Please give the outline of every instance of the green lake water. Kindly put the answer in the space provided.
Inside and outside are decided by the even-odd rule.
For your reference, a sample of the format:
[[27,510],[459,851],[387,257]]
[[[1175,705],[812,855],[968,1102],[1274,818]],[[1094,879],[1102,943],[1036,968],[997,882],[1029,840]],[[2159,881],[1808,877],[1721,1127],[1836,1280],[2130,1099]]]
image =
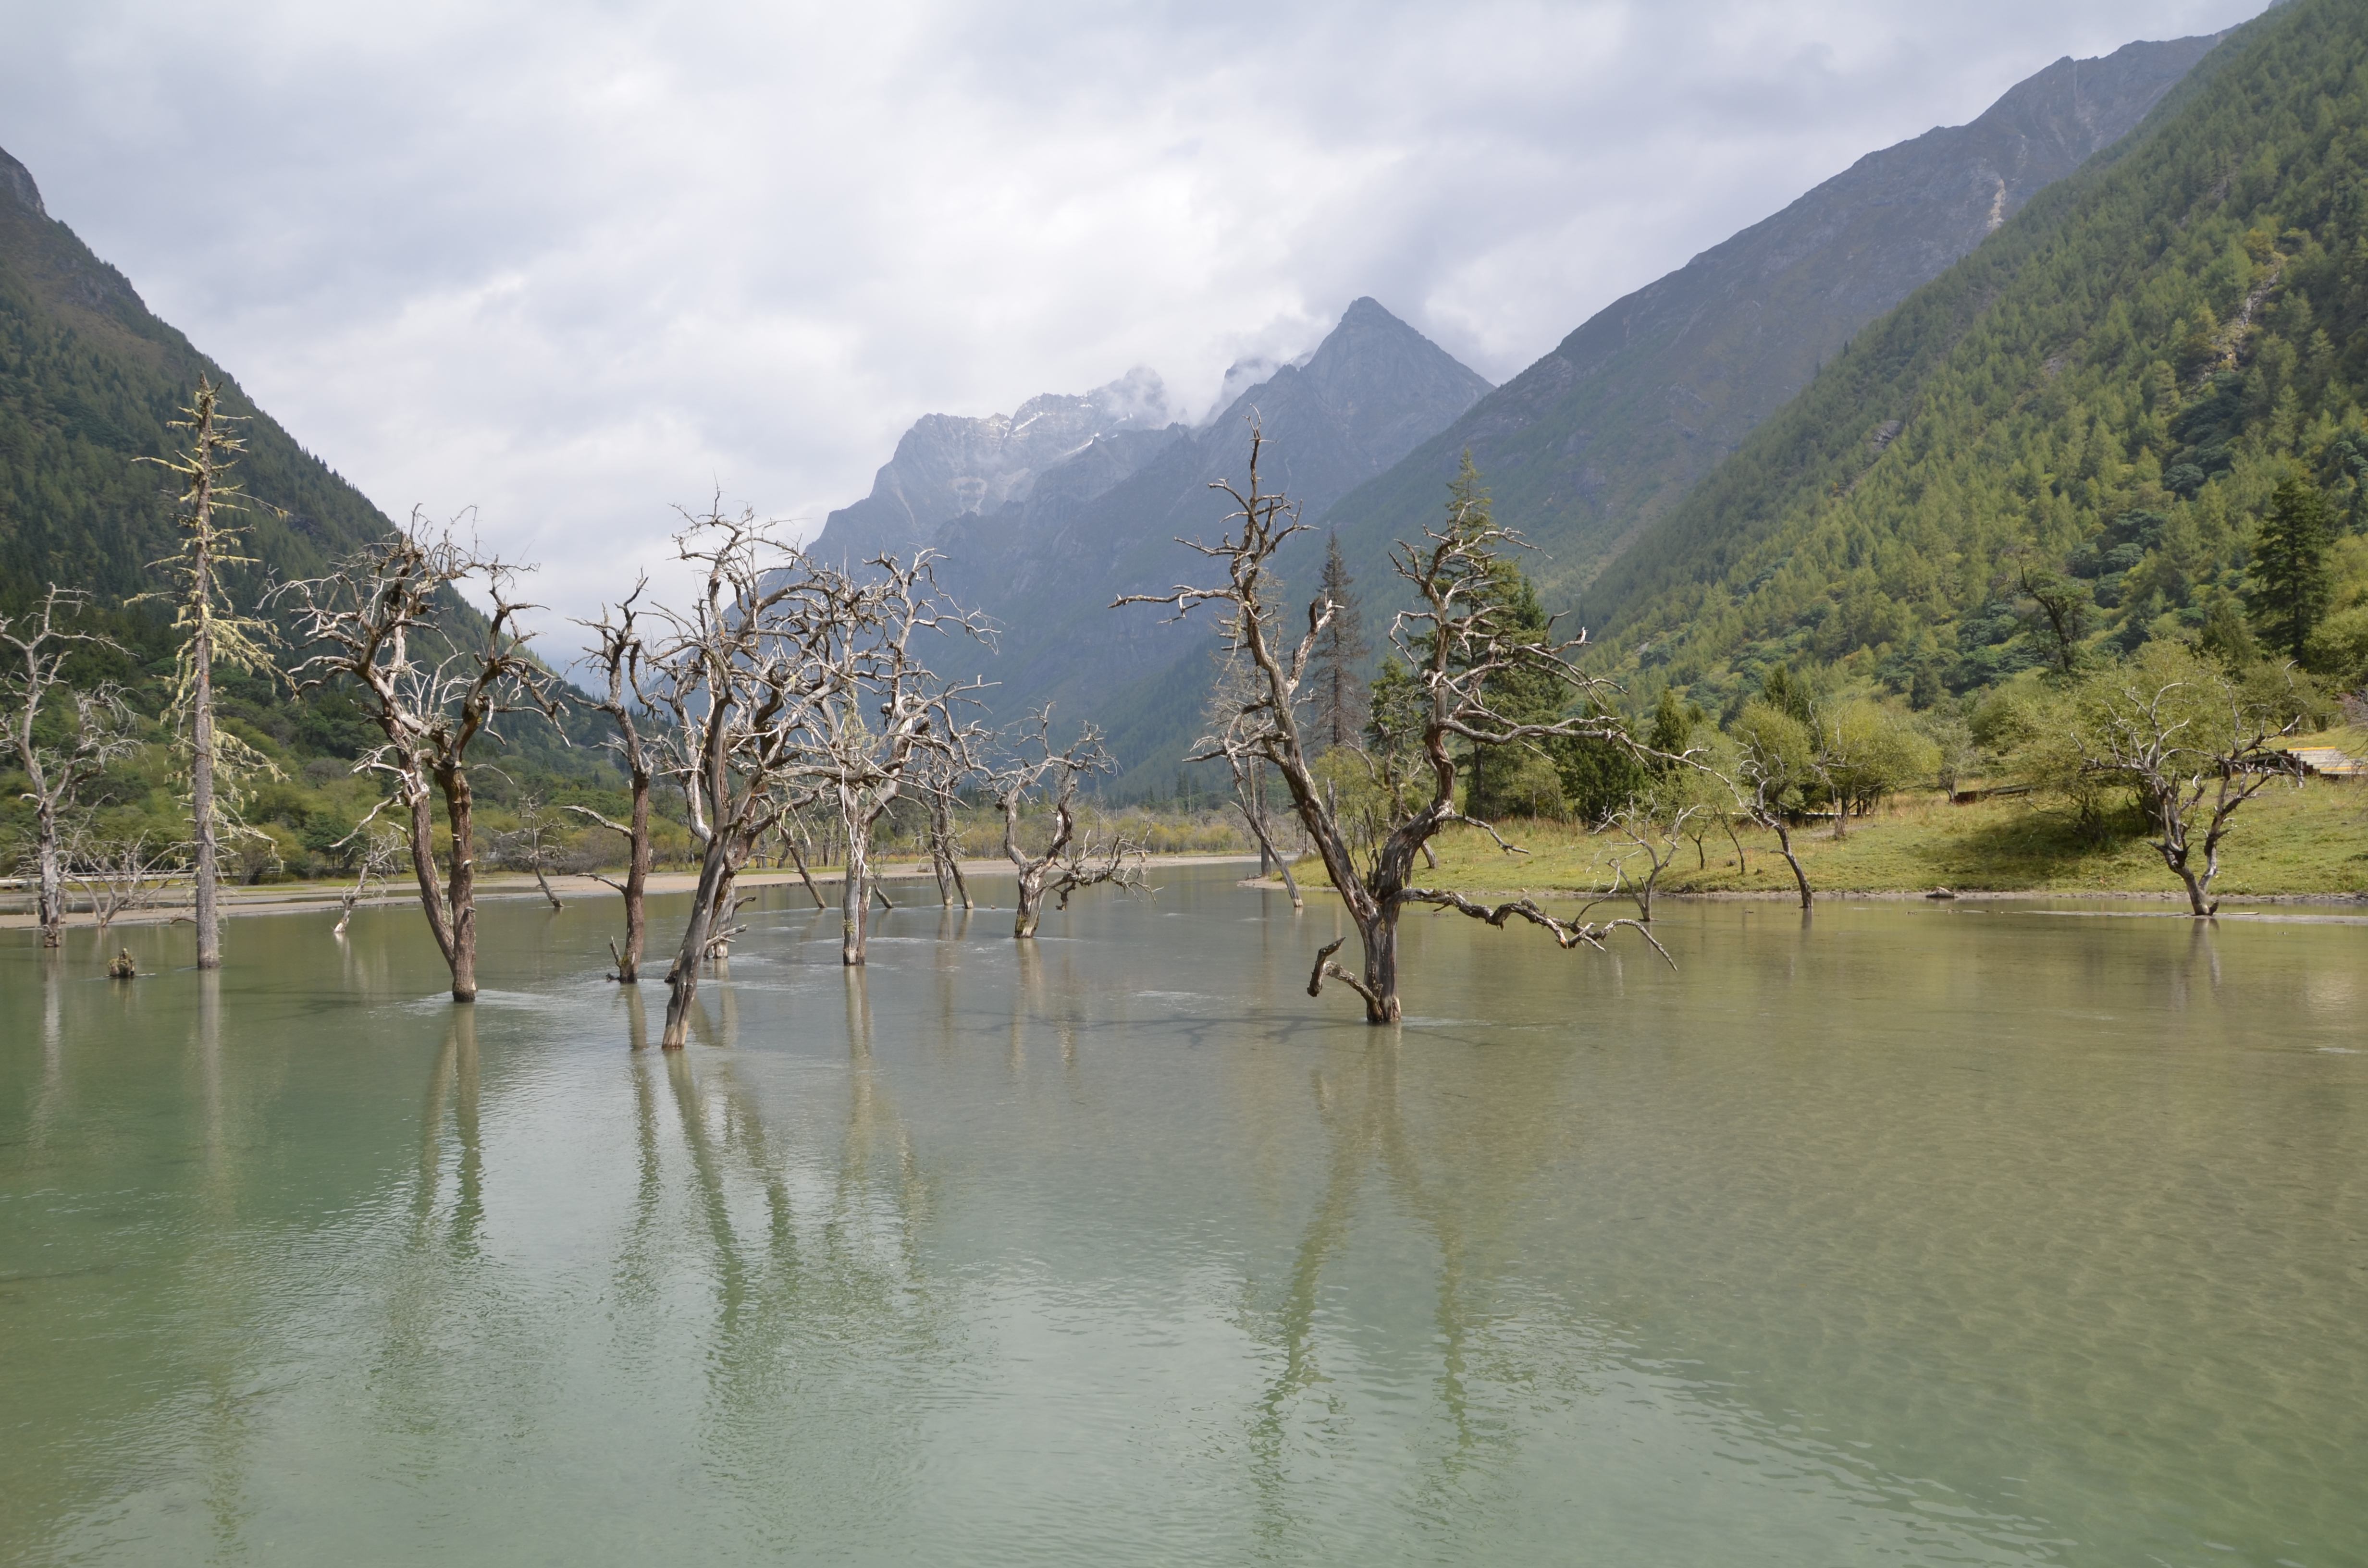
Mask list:
[[187,928],[118,932],[152,976],[110,983],[86,931],[54,962],[18,932],[0,939],[0,1562],[34,1564],[728,1563],[2362,1564],[2368,1541],[2368,924],[2145,918],[1996,904],[1667,905],[1657,926],[1679,971],[1629,943],[1607,959],[1451,917],[1412,923],[1403,1030],[1367,1029],[1347,995],[1304,996],[1307,967],[1337,915],[1237,887],[1231,866],[1164,871],[1154,901],[1086,895],[1030,948],[1008,939],[1008,912],[893,914],[861,973],[837,964],[835,917],[768,891],[686,1052],[629,1050],[663,1011],[602,979],[614,904],[486,906],[482,1003],[454,1009],[416,910],[366,912],[341,946],[324,914],[234,920],[218,977],[184,971]]

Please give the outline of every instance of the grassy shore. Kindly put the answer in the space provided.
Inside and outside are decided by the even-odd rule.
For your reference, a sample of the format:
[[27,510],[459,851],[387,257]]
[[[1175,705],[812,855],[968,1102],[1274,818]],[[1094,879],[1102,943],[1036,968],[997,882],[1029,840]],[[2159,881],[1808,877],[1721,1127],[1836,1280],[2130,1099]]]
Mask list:
[[[1956,891],[2175,895],[2180,889],[2132,817],[2117,821],[2105,839],[2082,832],[2066,812],[2009,798],[1956,806],[1935,794],[1898,800],[1870,818],[1852,820],[1839,841],[1829,821],[1795,830],[1793,844],[1818,892],[1918,892],[1944,886]],[[2224,850],[2215,892],[2229,896],[2368,894],[2368,784],[2313,780],[2299,786],[2275,784],[2242,809]],[[1615,835],[1585,833],[1567,824],[1540,821],[1501,824],[1506,838],[1530,853],[1509,856],[1476,829],[1453,828],[1435,842],[1440,869],[1418,873],[1428,882],[1454,889],[1575,893],[1606,889],[1624,850],[1633,878],[1650,867]],[[1667,893],[1788,892],[1794,884],[1770,833],[1742,831],[1743,867],[1725,831],[1714,830],[1699,846],[1686,840],[1658,886]]]

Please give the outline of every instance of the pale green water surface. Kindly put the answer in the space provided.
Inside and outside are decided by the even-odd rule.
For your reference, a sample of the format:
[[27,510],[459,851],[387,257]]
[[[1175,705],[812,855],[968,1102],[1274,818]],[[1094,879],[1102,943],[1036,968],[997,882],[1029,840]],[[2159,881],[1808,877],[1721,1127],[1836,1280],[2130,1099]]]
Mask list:
[[52,964],[20,933],[0,941],[0,1561],[15,1563],[855,1563],[2349,1564],[2368,1552],[2368,926],[2184,921],[1977,905],[1885,906],[1668,905],[1659,925],[1679,973],[1631,945],[1609,960],[1454,919],[1415,923],[1403,1031],[1367,1030],[1345,999],[1303,994],[1335,915],[1235,887],[1232,867],[1165,872],[1155,902],[1084,897],[1032,949],[1008,940],[1008,914],[892,915],[867,973],[839,970],[835,919],[769,892],[687,1053],[632,1052],[639,1005],[601,978],[614,903],[486,908],[484,1002],[456,1011],[415,910],[365,914],[342,947],[321,915],[233,921],[218,978],[183,971],[187,929],[118,933],[155,976],[110,984],[85,932]]

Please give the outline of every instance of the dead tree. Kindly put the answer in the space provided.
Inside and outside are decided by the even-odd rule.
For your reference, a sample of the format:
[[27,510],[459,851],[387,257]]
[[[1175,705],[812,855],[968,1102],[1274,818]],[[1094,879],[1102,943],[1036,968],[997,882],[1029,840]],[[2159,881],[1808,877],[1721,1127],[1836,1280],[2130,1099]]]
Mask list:
[[[828,906],[814,881],[805,858],[803,838],[804,831],[803,821],[792,812],[787,814],[776,831],[780,843],[818,911]],[[966,908],[968,896],[965,887],[964,893]]]
[[1278,869],[1295,912],[1304,908],[1304,899],[1288,858],[1274,842],[1265,798],[1266,760],[1251,745],[1241,716],[1258,710],[1258,676],[1237,645],[1229,645],[1219,658],[1218,676],[1203,712],[1209,730],[1194,746],[1201,756],[1222,756],[1228,767],[1236,803],[1259,846],[1261,878]]
[[[450,971],[453,999],[464,1003],[476,999],[475,838],[470,750],[507,713],[532,710],[556,716],[552,677],[529,655],[520,617],[534,607],[514,597],[518,571],[457,540],[449,529],[431,537],[416,511],[407,528],[351,556],[326,577],[290,583],[279,591],[291,606],[305,643],[321,649],[296,670],[298,692],[349,682],[384,741],[356,766],[390,779],[393,793],[378,808],[401,811],[423,911]],[[435,805],[440,797],[450,842],[448,882],[438,886],[434,851]],[[492,613],[472,624],[459,612],[458,589],[472,584],[492,600]]]
[[[1585,640],[1519,632],[1490,593],[1490,565],[1519,538],[1495,523],[1475,476],[1468,472],[1454,487],[1444,525],[1417,544],[1398,542],[1392,562],[1416,602],[1394,620],[1390,637],[1424,699],[1420,744],[1430,773],[1429,797],[1359,865],[1312,769],[1297,716],[1300,687],[1334,608],[1319,591],[1295,641],[1282,624],[1271,563],[1278,547],[1304,527],[1284,495],[1264,493],[1258,474],[1262,436],[1253,428],[1247,485],[1216,484],[1234,503],[1227,531],[1216,544],[1181,541],[1225,568],[1225,582],[1211,586],[1181,585],[1163,595],[1124,595],[1115,603],[1164,603],[1182,616],[1202,602],[1224,606],[1230,637],[1254,667],[1253,690],[1236,715],[1236,745],[1279,769],[1299,816],[1354,922],[1364,952],[1360,974],[1332,961],[1345,937],[1320,950],[1309,981],[1311,996],[1337,978],[1362,997],[1370,1024],[1400,1019],[1396,940],[1399,917],[1408,903],[1451,909],[1500,927],[1517,917],[1546,930],[1562,948],[1603,948],[1611,931],[1627,926],[1659,950],[1649,931],[1633,919],[1594,924],[1557,919],[1527,897],[1486,906],[1454,892],[1410,885],[1412,862],[1429,839],[1452,822],[1495,831],[1455,809],[1459,746],[1534,744],[1554,736],[1593,735],[1633,744],[1615,718],[1609,684],[1580,670],[1572,659]],[[1490,678],[1519,671],[1551,678],[1581,700],[1581,715],[1543,722],[1520,721],[1499,710],[1489,697]]]
[[382,886],[401,864],[403,857],[399,837],[373,831],[365,835],[358,859],[355,884],[340,893],[340,915],[333,929],[333,937],[344,939],[356,908],[374,885]]
[[2209,894],[2219,868],[2219,853],[2239,809],[2275,778],[2300,777],[2298,761],[2268,743],[2294,733],[2301,723],[2251,700],[2226,676],[2189,657],[2179,670],[2139,667],[2120,677],[2105,677],[2082,728],[2083,771],[2132,788],[2155,833],[2151,842],[2169,870],[2180,879],[2195,918],[2211,917],[2220,905]]
[[[994,777],[996,806],[1003,818],[1005,854],[1016,869],[1018,886],[1015,939],[1035,937],[1044,898],[1052,894],[1064,910],[1071,893],[1089,886],[1108,884],[1129,890],[1147,889],[1144,846],[1116,835],[1105,840],[1089,834],[1082,844],[1076,840],[1076,796],[1081,778],[1115,769],[1096,726],[1087,724],[1067,749],[1056,751],[1050,742],[1050,706],[1033,713],[1018,744],[1026,754]],[[1051,822],[1049,839],[1041,852],[1030,852],[1021,845],[1020,825],[1031,800],[1042,798],[1048,806]]]
[[[84,650],[121,652],[120,645],[100,635],[69,630],[65,623],[86,604],[85,595],[51,585],[34,609],[16,617],[0,617],[0,654],[10,666],[0,677],[0,720],[5,720],[9,745],[28,782],[22,797],[31,805],[36,824],[31,869],[37,887],[36,915],[42,947],[60,947],[65,911],[64,831],[67,818],[86,786],[111,763],[135,748],[120,689],[111,683],[76,691],[66,684],[65,666],[74,654]],[[63,722],[45,722],[44,715],[58,707],[64,698]]]
[[[1692,804],[1667,807],[1648,798],[1634,798],[1609,816],[1603,831],[1617,834],[1630,846],[1614,864],[1613,893],[1624,883],[1629,896],[1636,903],[1639,920],[1648,925],[1653,918],[1652,906],[1659,879],[1676,860],[1691,823],[1702,807]],[[1648,868],[1642,878],[1626,875],[1627,863],[1641,856]]]
[[804,755],[803,730],[828,642],[822,612],[832,597],[821,574],[750,513],[729,518],[712,506],[676,537],[678,556],[702,572],[699,597],[688,611],[667,611],[668,634],[643,655],[670,723],[664,770],[683,791],[689,829],[700,854],[700,871],[679,946],[666,974],[670,996],[661,1048],[674,1051],[686,1045],[700,971],[732,939],[737,879],[761,840],[806,799],[796,792],[794,769]]
[[278,774],[267,757],[215,725],[213,680],[216,665],[250,672],[271,670],[268,626],[237,611],[226,595],[222,573],[228,567],[254,565],[253,559],[240,554],[241,532],[223,519],[245,504],[227,472],[245,446],[227,428],[235,421],[218,411],[219,388],[202,374],[190,403],[172,427],[189,433],[188,449],[172,458],[139,460],[164,467],[180,480],[181,543],[175,554],[156,564],[178,581],[173,591],[151,597],[170,598],[175,606],[174,627],[180,635],[173,706],[187,726],[195,885],[193,914],[199,970],[221,967],[218,899],[220,839],[223,807],[236,817],[238,777],[256,772]]
[[622,602],[607,609],[598,622],[579,622],[596,634],[593,663],[605,678],[590,705],[607,716],[615,733],[609,743],[627,778],[631,799],[627,821],[620,824],[587,807],[574,804],[566,809],[621,836],[626,846],[626,869],[621,881],[594,872],[595,879],[618,891],[624,903],[625,935],[621,950],[612,937],[609,947],[617,967],[611,978],[620,984],[637,984],[646,940],[646,887],[653,863],[651,809],[653,788],[663,765],[663,749],[655,738],[643,735],[643,722],[652,706],[640,688],[646,651],[640,631],[638,602],[648,583],[644,575]]
[[984,617],[962,610],[936,591],[932,551],[923,550],[908,563],[884,554],[867,562],[860,574],[813,569],[812,686],[803,722],[807,751],[799,769],[814,789],[834,803],[846,840],[842,911],[842,962],[852,967],[865,963],[871,897],[879,891],[869,858],[874,828],[895,799],[929,768],[974,769],[981,729],[956,713],[983,680],[948,687],[923,661],[916,642],[923,633],[989,639]]
[[564,910],[564,903],[548,881],[548,872],[559,864],[559,851],[546,840],[551,827],[550,815],[538,797],[530,794],[521,797],[518,809],[520,825],[516,831],[497,835],[493,846],[497,859],[504,865],[522,866],[531,871],[540,891],[554,913]]
[[[1782,760],[1748,748],[1732,787],[1738,812],[1751,823],[1775,834],[1780,853],[1795,877],[1801,909],[1812,909],[1814,897],[1805,871],[1792,844],[1792,807],[1787,804],[1787,795],[1797,799],[1799,787]],[[1736,840],[1740,868],[1743,853],[1739,840]]]
[[158,842],[143,832],[126,839],[100,839],[85,824],[76,832],[67,855],[67,878],[83,891],[99,931],[108,930],[116,918],[155,905],[164,894],[168,868],[184,862],[188,845]]
[[974,907],[962,866],[963,847],[955,817],[962,782],[967,774],[951,755],[934,752],[926,761],[917,784],[928,810],[926,830],[934,873],[939,889],[941,907],[950,907],[957,895],[965,910]]

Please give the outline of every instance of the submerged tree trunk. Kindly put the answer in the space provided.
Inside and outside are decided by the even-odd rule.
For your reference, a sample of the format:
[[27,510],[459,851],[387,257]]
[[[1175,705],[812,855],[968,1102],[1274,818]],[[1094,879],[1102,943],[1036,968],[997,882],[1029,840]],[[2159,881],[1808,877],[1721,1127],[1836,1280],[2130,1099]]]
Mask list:
[[453,934],[442,888],[438,885],[433,850],[433,806],[425,779],[408,772],[402,778],[408,819],[409,850],[422,909],[439,950],[455,971],[457,998],[457,971]]
[[1020,868],[1018,876],[1018,890],[1014,930],[1015,938],[1027,938],[1035,937],[1040,923],[1044,876],[1049,865]]
[[842,964],[859,967],[866,962],[870,902],[873,888],[869,861],[869,824],[845,823],[847,831],[846,863],[842,892]]
[[712,836],[702,856],[700,881],[678,951],[666,977],[670,991],[661,1049],[680,1050],[687,1044],[689,1014],[696,996],[699,971],[713,937],[713,915],[730,894],[733,877],[730,849],[720,832]]
[[1402,1019],[1402,1006],[1398,994],[1397,958],[1397,909],[1386,905],[1368,926],[1360,922],[1360,936],[1363,941],[1365,982],[1371,994],[1365,997],[1369,1025],[1397,1024]]
[[450,927],[450,960],[452,981],[452,994],[455,1002],[473,1002],[478,994],[473,895],[473,796],[465,771],[456,766],[445,768],[439,775],[451,841],[451,859],[447,897]]
[[800,846],[793,838],[785,834],[783,842],[791,861],[817,910],[826,908],[826,902],[814,881]]
[[39,812],[37,919],[40,933],[40,946],[51,949],[61,948],[65,913],[65,894],[62,859],[54,806],[45,799]]
[[2169,869],[2179,878],[2189,899],[2192,917],[2207,918],[2216,914],[2217,904],[2209,899],[2209,887],[2216,873],[2216,845],[2209,846],[2205,867],[2200,878],[2192,869],[2191,846],[2174,798],[2167,803],[2159,799],[2149,802],[2163,835],[2154,845]]
[[650,778],[644,774],[635,778],[629,825],[629,859],[622,894],[626,928],[623,949],[614,954],[618,963],[617,982],[625,984],[637,984],[646,940],[646,887],[654,858],[650,830]]
[[2192,916],[2198,918],[2209,917],[2216,914],[2217,904],[2208,898],[2209,876],[2200,879],[2192,872],[2183,857],[2169,867],[2180,878],[2190,901]]
[[1810,885],[1804,869],[1790,843],[1789,828],[1779,813],[1770,824],[1778,836],[1780,852],[1790,867],[1795,878],[1800,898],[1800,907],[1805,910],[1812,908],[1813,896]]
[[1240,758],[1232,758],[1241,808],[1259,846],[1261,879],[1279,869],[1295,912],[1304,908],[1304,899],[1288,861],[1273,843],[1263,806],[1262,763],[1247,767]]
[[[197,967],[201,971],[221,967],[218,892],[219,875],[214,772],[215,725],[211,697],[211,647],[201,619],[191,640],[191,813],[195,852],[194,916],[196,928]],[[200,603],[210,602],[211,587],[208,578],[209,563],[200,556],[194,590]]]

